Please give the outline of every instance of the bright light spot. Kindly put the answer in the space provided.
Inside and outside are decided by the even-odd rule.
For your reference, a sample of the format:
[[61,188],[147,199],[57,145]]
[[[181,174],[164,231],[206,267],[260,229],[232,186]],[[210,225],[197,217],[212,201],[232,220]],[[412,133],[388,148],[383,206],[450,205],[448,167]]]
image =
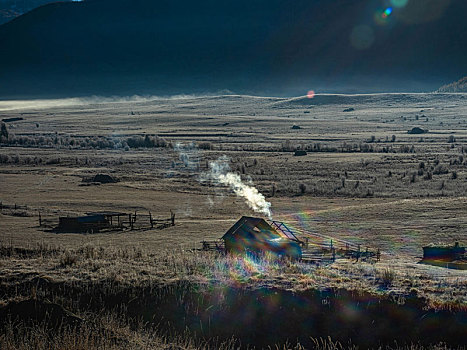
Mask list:
[[391,14],[393,10],[390,6],[389,8],[388,8],[383,12],[382,17],[385,18],[389,17]]
[[353,28],[350,37],[350,41],[352,45],[357,49],[362,50],[367,49],[372,46],[375,38],[374,33],[372,28],[366,25],[360,25]]
[[399,7],[405,7],[407,5],[408,1],[409,0],[391,0],[391,4],[395,7],[401,8]]
[[307,97],[311,99],[315,97],[315,92],[312,90],[310,90],[309,92],[308,90]]
[[389,17],[392,13],[393,12],[393,8],[391,7],[389,7],[383,10],[379,9],[378,12],[377,10],[374,16],[375,22],[380,25],[386,25]]

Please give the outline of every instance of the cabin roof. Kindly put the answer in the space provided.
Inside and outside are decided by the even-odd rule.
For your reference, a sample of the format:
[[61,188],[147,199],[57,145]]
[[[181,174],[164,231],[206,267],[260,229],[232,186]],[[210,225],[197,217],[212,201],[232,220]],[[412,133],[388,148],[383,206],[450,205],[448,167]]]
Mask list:
[[261,240],[282,239],[289,239],[286,235],[276,230],[267,222],[264,219],[244,216],[243,216],[223,235],[222,239],[226,239],[230,237],[238,238],[238,237]]

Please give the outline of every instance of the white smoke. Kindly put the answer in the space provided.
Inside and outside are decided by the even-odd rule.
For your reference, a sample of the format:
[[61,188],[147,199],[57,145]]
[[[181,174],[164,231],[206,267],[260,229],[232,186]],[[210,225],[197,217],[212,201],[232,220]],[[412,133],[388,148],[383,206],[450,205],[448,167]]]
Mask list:
[[199,161],[200,157],[199,155],[199,151],[197,147],[194,143],[182,144],[184,143],[176,143],[174,149],[179,155],[179,159],[188,170],[199,170],[200,166]]
[[223,156],[209,164],[210,170],[209,172],[202,174],[201,180],[208,180],[215,184],[228,186],[236,195],[244,198],[248,206],[254,211],[265,215],[269,218],[272,219],[271,205],[259,191],[253,186],[248,185],[242,182],[240,175],[230,172],[229,159],[227,156]]

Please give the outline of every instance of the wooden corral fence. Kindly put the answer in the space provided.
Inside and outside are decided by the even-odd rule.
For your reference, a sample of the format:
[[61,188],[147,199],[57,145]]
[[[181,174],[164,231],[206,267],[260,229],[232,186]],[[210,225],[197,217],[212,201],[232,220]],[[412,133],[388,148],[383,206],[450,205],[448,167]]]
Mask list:
[[204,240],[201,242],[202,246],[201,250],[206,251],[213,251],[224,252],[225,250],[225,244],[223,240],[219,239],[220,240]]
[[49,229],[58,232],[70,232],[93,233],[108,231],[139,230],[164,229],[168,227],[175,226],[175,214],[171,211],[170,218],[162,219],[154,217],[150,211],[146,214],[137,212],[131,213],[102,211],[103,212],[89,212],[82,216],[44,217],[40,211],[38,215],[39,226],[45,229]]
[[16,204],[7,204],[0,201],[0,211],[3,210],[8,210],[6,209],[15,210],[28,210],[28,206],[26,205],[21,205],[14,203]]
[[379,262],[381,253],[379,249],[374,249],[344,240],[330,237],[314,232],[299,228],[292,229],[282,222],[270,220],[269,222],[272,227],[281,232],[291,239],[296,240],[302,243],[302,260],[311,262],[318,261],[335,261],[336,259],[341,257],[358,260],[375,259]]
[[0,202],[0,213],[7,215],[16,216],[29,216],[31,215],[27,212],[31,209],[26,205],[12,204],[7,204],[1,201]]

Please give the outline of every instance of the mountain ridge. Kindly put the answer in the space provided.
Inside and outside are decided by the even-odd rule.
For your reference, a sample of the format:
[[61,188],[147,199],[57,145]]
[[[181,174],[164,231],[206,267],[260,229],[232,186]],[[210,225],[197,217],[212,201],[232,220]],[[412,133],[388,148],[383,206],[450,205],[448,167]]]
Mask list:
[[[46,93],[53,95],[163,93],[169,94],[211,91],[226,89],[242,93],[264,94],[303,93],[307,89],[335,92],[417,91],[437,89],[443,82],[453,80],[460,70],[467,70],[467,64],[463,58],[467,52],[463,39],[467,32],[467,26],[462,21],[447,18],[467,9],[467,5],[458,0],[453,0],[444,17],[425,23],[405,23],[402,15],[383,25],[375,24],[373,18],[375,9],[365,1],[336,0],[331,2],[297,0],[292,5],[282,0],[249,2],[244,0],[223,2],[220,6],[215,0],[198,3],[186,0],[175,3],[169,1],[88,0],[83,2],[67,2],[47,4],[0,26],[0,45],[9,53],[0,57],[0,96]],[[362,24],[373,31],[374,41],[366,50],[352,47],[351,35]],[[444,64],[439,66],[440,57]]]
[[467,92],[467,76],[466,76],[452,83],[444,85],[438,89],[438,92],[447,93]]

